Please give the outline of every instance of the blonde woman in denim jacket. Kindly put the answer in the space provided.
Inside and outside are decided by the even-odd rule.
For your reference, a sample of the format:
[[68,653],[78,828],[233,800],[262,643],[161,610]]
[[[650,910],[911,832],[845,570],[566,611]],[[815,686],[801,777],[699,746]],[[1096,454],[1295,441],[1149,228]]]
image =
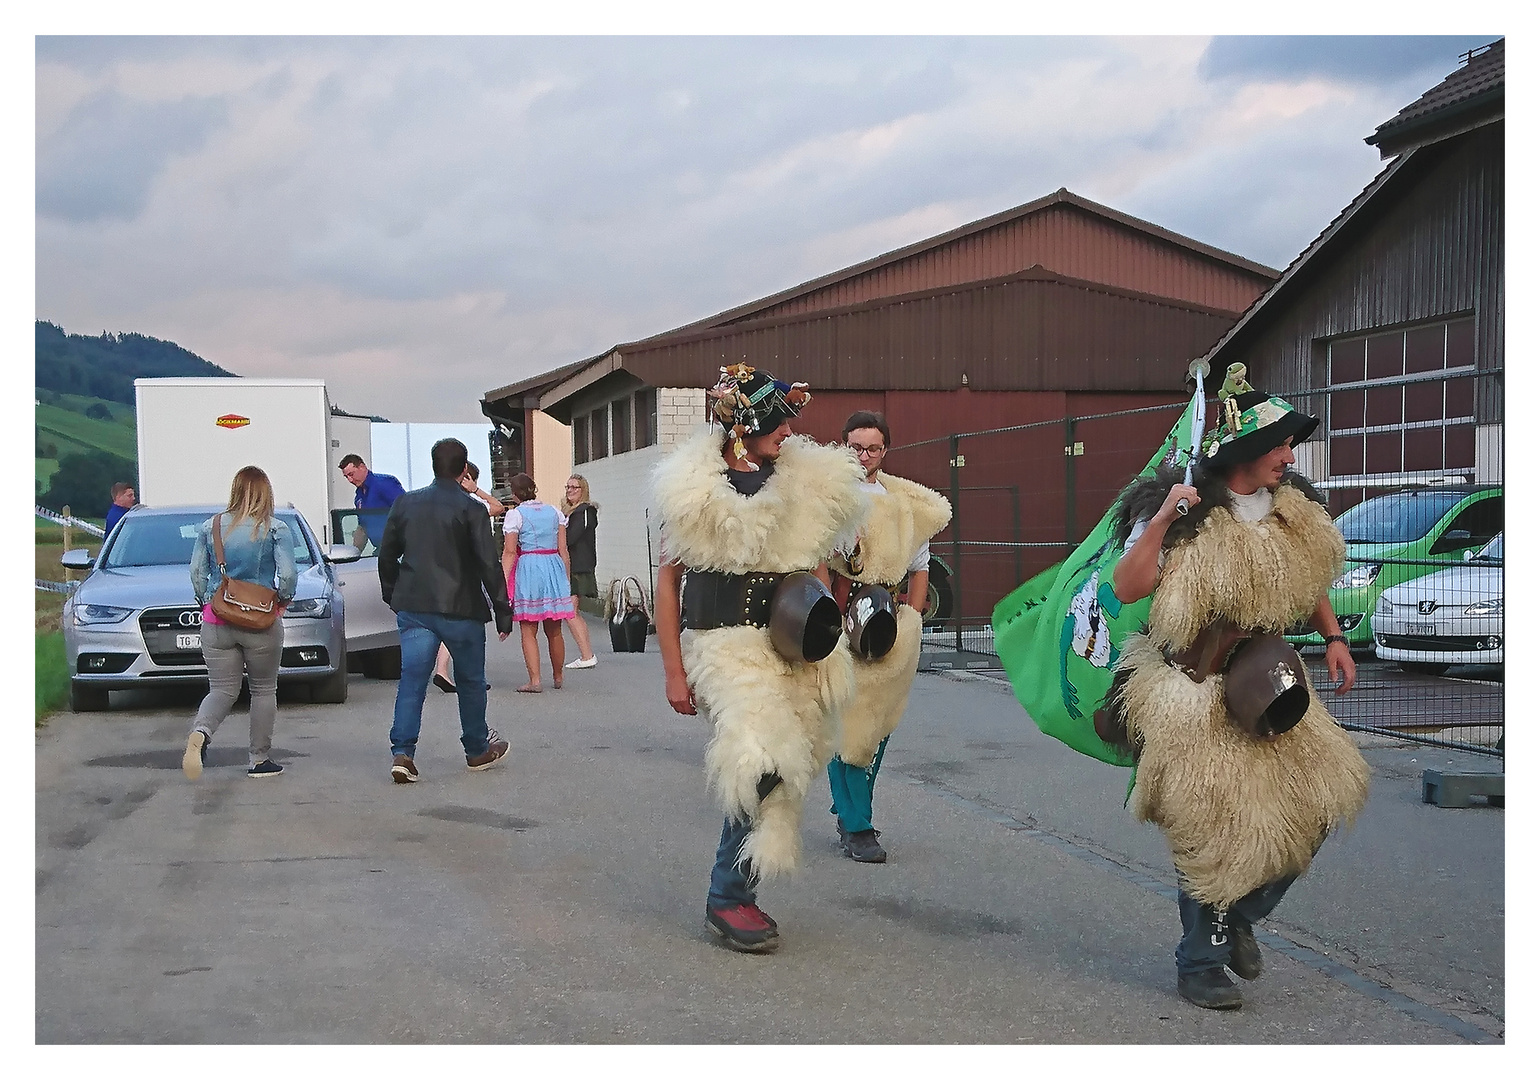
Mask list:
[[268,476],[257,466],[247,466],[235,473],[228,508],[219,516],[226,577],[276,589],[280,616],[264,631],[243,629],[217,620],[210,603],[221,576],[214,554],[211,519],[200,526],[189,565],[195,597],[203,607],[202,649],[209,675],[209,691],[192,722],[183,759],[183,772],[191,781],[200,778],[212,736],[231,711],[245,676],[250,688],[250,740],[248,776],[259,778],[279,775],[284,770],[269,757],[277,710],[276,694],[283,639],[282,611],[293,598],[297,580],[292,533],[286,524],[273,516],[274,496]]

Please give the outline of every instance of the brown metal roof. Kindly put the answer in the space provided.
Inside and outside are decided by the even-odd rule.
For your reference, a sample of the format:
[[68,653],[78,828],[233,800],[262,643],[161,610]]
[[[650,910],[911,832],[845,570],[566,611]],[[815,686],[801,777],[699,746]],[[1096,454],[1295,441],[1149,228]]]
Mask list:
[[611,351],[609,350],[599,356],[577,361],[556,369],[527,378],[518,382],[487,391],[483,396],[483,400],[499,401],[515,397],[521,398],[528,397],[538,398],[540,394],[606,355]]
[[1504,96],[1505,39],[1501,39],[1466,55],[1462,66],[1377,128],[1365,141],[1381,150],[1382,156],[1389,157],[1414,145],[1442,136],[1439,132],[1446,125],[1452,125],[1455,132],[1466,129],[1466,120],[1485,114],[1501,115]]
[[[1230,312],[1069,278],[1038,268],[988,281],[943,287],[821,311],[797,313],[719,327],[704,327],[621,346],[606,355],[612,365],[653,386],[706,386],[716,380],[720,366],[741,362],[768,369],[783,379],[809,382],[814,388],[857,390],[949,390],[959,387],[964,373],[973,390],[1179,390],[1189,360],[1204,351],[1234,319]],[[542,394],[541,407],[550,410],[587,383],[576,374]]]
[[853,303],[922,289],[991,279],[1039,265],[1061,274],[1239,313],[1279,275],[1276,270],[1094,202],[1062,188],[1049,195],[656,336],[660,338],[781,314],[846,306]]

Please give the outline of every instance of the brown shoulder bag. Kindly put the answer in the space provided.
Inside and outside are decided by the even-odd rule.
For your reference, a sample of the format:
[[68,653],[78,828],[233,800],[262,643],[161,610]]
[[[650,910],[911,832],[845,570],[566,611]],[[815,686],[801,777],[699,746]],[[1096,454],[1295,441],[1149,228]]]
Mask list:
[[278,616],[277,595],[274,589],[260,585],[230,578],[227,573],[221,534],[221,514],[216,514],[212,520],[212,536],[216,561],[221,575],[221,580],[211,599],[211,607],[219,620],[242,629],[262,631],[271,627]]

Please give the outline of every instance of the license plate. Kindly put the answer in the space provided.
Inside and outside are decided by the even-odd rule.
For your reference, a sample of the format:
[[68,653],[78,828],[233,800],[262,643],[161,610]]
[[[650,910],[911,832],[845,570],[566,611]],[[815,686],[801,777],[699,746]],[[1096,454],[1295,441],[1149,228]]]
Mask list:
[[1430,623],[1410,623],[1405,625],[1405,631],[1408,635],[1415,636],[1435,636],[1435,625]]
[[201,634],[197,633],[189,634],[176,634],[176,648],[180,650],[201,650]]

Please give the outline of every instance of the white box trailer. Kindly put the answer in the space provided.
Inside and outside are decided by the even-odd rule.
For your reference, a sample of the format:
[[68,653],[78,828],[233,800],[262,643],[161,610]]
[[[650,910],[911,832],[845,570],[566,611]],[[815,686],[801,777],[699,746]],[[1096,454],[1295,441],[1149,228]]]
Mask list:
[[278,505],[293,503],[325,545],[331,544],[331,406],[323,379],[215,378],[145,378],[135,379],[140,500],[147,505],[222,504],[228,500],[233,475],[243,466],[256,465],[268,473]]
[[[268,473],[278,505],[293,504],[324,546],[350,543],[350,536],[335,536],[332,508],[352,508],[352,490],[335,466],[348,451],[370,460],[367,418],[332,417],[324,380],[220,377],[135,379],[140,500],[148,506],[226,504],[234,474],[245,465],[256,465]],[[394,615],[381,599],[376,557],[336,563],[333,569],[343,590],[348,652],[359,657],[353,669],[382,677],[394,677],[399,671],[399,640]]]

